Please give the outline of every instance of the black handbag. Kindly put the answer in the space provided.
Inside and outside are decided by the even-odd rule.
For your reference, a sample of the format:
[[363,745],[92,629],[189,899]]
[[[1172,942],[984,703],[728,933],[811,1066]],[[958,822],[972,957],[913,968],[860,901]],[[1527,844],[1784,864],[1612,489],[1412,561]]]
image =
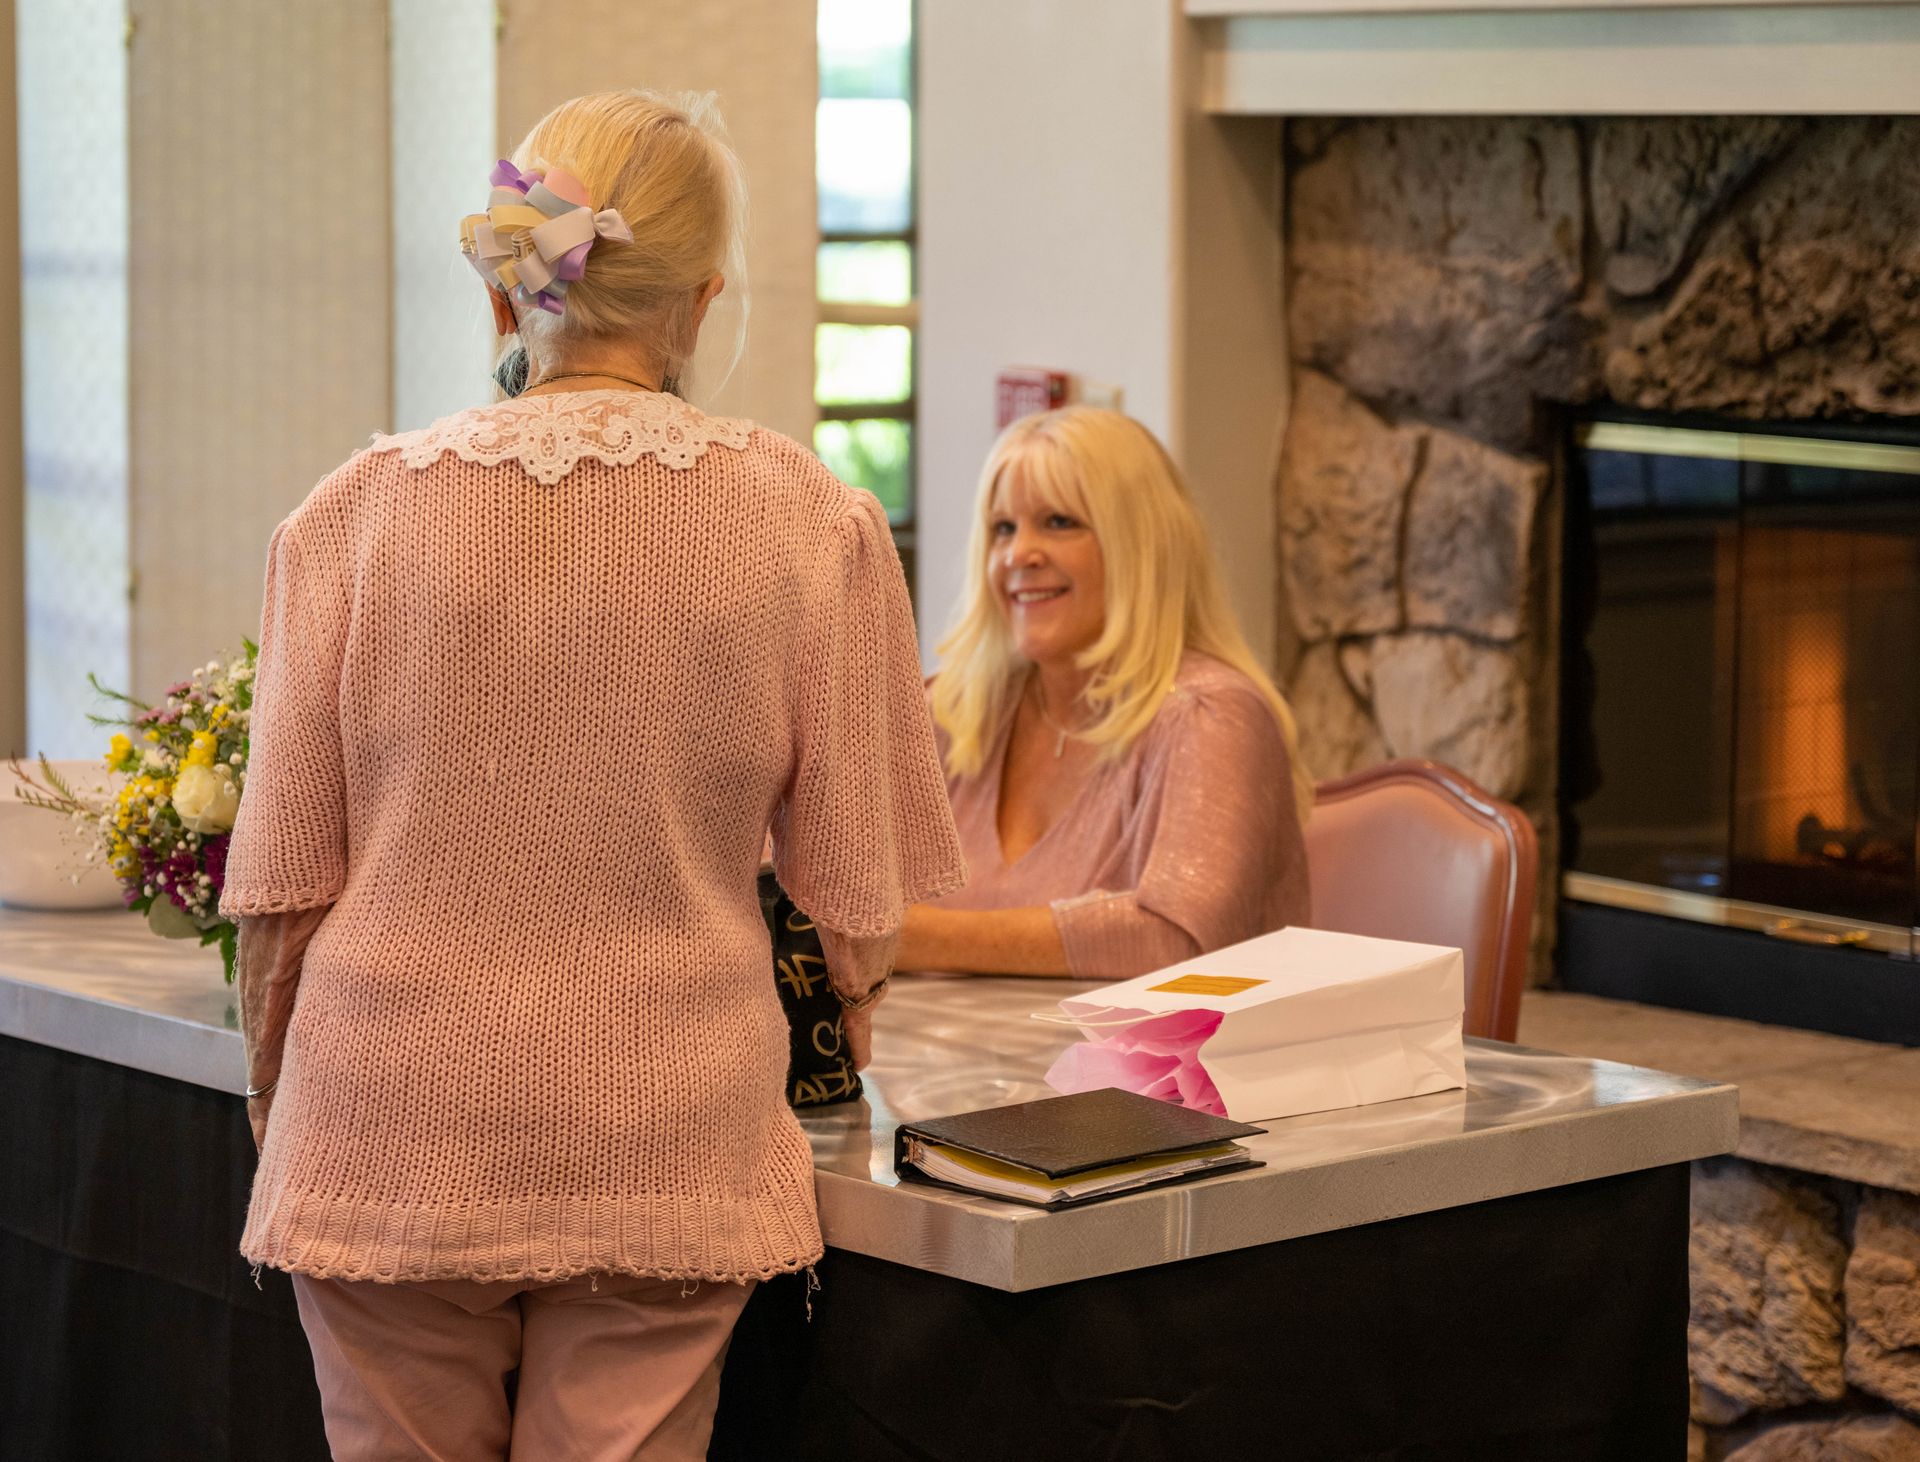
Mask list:
[[797,1108],[828,1105],[858,1099],[863,1093],[862,1081],[846,1053],[842,1010],[829,985],[827,965],[814,921],[795,905],[770,870],[759,873],[758,894],[771,941],[775,982],[789,1026],[790,1046],[787,1094],[790,1105]]

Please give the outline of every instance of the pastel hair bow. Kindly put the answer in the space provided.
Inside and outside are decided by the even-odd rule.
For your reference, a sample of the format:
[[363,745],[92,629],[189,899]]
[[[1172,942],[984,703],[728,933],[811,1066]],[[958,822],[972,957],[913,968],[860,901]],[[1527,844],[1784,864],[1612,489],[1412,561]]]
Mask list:
[[593,210],[583,183],[563,167],[521,170],[502,158],[489,176],[492,188],[487,212],[466,216],[461,223],[460,249],[490,288],[501,291],[522,303],[561,315],[569,285],[582,277],[587,255],[598,238],[631,243],[631,230],[617,209]]

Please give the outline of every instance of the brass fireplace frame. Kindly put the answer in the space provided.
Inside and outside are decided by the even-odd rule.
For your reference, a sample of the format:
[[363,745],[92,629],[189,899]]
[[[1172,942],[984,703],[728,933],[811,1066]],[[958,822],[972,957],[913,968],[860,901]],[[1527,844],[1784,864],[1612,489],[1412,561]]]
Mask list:
[[1561,896],[1574,901],[1757,932],[1791,942],[1881,952],[1901,959],[1920,959],[1920,928],[1836,918],[1801,910],[1748,902],[1569,870],[1561,878]]

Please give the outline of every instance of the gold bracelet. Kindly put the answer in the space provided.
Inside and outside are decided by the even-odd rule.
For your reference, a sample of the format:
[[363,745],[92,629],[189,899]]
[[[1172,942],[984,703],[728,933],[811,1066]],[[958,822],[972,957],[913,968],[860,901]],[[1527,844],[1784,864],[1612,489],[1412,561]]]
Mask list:
[[885,993],[890,982],[890,975],[873,986],[864,994],[856,998],[849,998],[829,982],[829,988],[845,1013],[856,1013],[867,1009],[879,1001]]

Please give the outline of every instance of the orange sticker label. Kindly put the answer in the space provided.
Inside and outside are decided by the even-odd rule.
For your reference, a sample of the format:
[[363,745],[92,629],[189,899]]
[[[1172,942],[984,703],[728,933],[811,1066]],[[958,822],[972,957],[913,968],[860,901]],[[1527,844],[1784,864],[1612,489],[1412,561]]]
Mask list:
[[1186,974],[1167,982],[1148,988],[1154,992],[1216,996],[1233,996],[1267,982],[1263,979],[1195,974]]

